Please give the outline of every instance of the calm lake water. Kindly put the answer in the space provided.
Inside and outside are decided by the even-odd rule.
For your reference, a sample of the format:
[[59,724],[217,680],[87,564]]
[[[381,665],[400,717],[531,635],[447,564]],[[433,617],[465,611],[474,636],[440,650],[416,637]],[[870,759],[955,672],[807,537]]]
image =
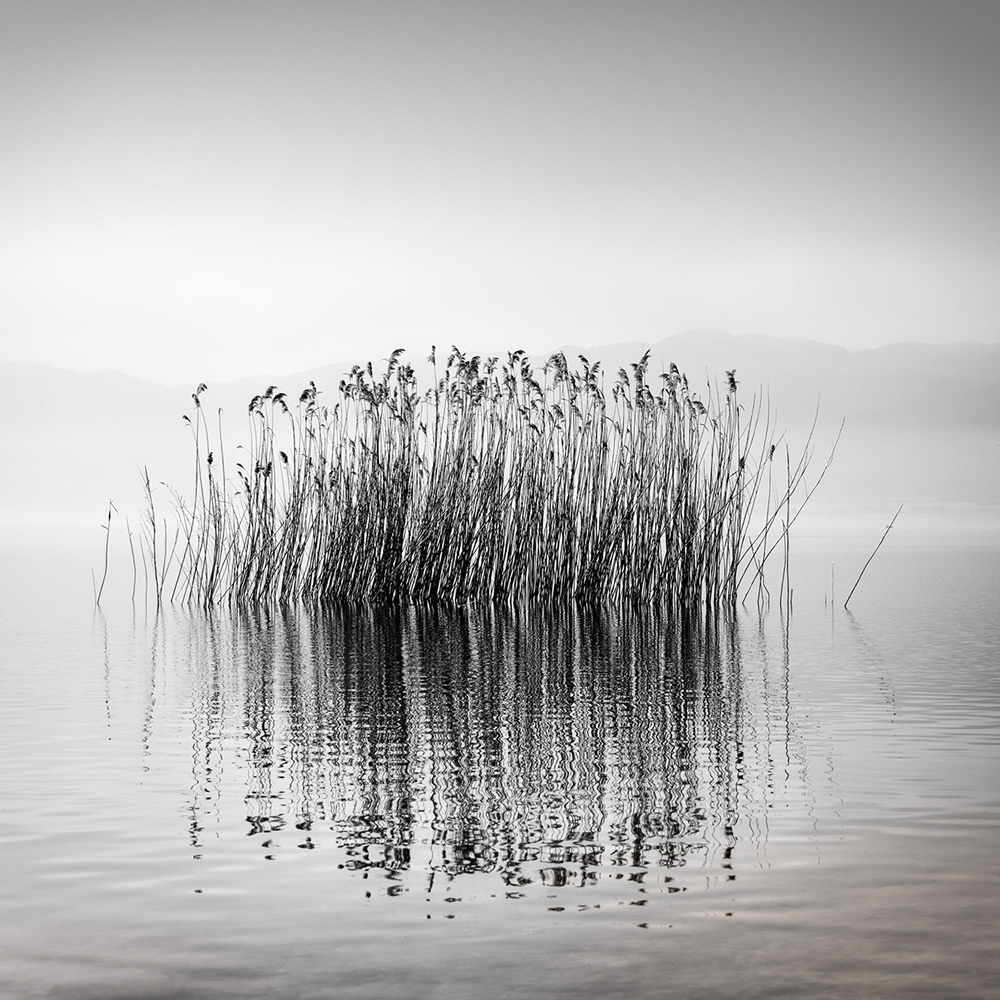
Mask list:
[[116,552],[111,591],[95,612],[89,568],[101,566],[101,532],[6,528],[0,536],[4,592],[0,607],[0,839],[3,861],[0,995],[13,998],[500,997],[858,998],[995,996],[1000,976],[1000,549],[884,545],[845,612],[841,604],[872,547],[796,553],[794,613],[749,611],[718,629],[681,628],[648,615],[580,613],[558,617],[480,609],[331,609],[244,613],[133,606],[127,553]]

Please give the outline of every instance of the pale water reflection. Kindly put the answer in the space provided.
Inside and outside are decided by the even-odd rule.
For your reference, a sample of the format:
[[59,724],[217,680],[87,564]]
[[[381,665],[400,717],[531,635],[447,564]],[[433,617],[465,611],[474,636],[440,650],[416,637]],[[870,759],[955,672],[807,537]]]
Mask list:
[[[571,612],[555,616],[501,610],[394,607],[262,612],[164,612],[134,645],[149,650],[148,752],[155,753],[153,730],[186,719],[192,748],[189,837],[194,848],[233,834],[234,809],[246,813],[243,834],[254,839],[268,859],[289,848],[336,850],[347,873],[369,870],[393,877],[393,890],[473,873],[492,873],[498,890],[536,884],[583,887],[628,868],[635,883],[670,882],[672,869],[690,865],[713,872],[729,871],[734,850],[763,864],[767,803],[790,772],[784,662],[758,662],[751,678],[743,672],[737,627],[671,626],[647,613]],[[126,668],[111,661],[107,673],[114,679]],[[157,693],[158,678],[169,694]]]

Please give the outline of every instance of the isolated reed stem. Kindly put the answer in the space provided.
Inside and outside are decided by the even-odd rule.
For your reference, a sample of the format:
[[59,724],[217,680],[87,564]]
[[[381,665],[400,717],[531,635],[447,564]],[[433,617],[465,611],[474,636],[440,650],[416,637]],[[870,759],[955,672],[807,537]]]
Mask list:
[[106,582],[109,568],[109,558],[110,536],[113,509],[115,510],[113,502],[109,500],[109,504],[107,518],[107,524],[103,526],[106,533],[104,555],[104,565],[101,583],[95,594],[95,605],[99,606],[100,602]]
[[899,507],[880,540],[864,565],[858,578],[847,597],[844,604],[845,609],[846,609],[853,594],[861,580],[865,571],[884,541],[895,522],[904,505],[902,503]]

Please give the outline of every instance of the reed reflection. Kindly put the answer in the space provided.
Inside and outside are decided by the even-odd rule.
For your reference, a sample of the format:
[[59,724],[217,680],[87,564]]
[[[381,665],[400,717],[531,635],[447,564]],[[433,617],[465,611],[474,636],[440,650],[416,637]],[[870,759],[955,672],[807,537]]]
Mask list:
[[483,608],[407,606],[344,608],[193,614],[184,630],[185,648],[176,652],[190,667],[193,747],[192,843],[198,844],[206,822],[217,822],[220,768],[235,765],[245,779],[246,833],[272,849],[277,834],[290,834],[297,848],[334,846],[346,855],[346,868],[448,873],[494,872],[512,887],[539,878],[552,885],[583,884],[602,868],[682,867],[693,858],[726,868],[742,817],[750,851],[759,851],[761,800],[773,769],[768,740],[759,737],[745,699],[769,696],[742,678],[738,630],[728,625],[671,624],[650,613],[582,609],[558,615]]

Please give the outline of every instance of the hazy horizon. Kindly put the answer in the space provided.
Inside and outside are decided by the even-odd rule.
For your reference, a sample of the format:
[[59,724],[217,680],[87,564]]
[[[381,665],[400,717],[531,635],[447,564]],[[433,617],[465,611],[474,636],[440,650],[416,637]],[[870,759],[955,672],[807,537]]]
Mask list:
[[[706,334],[653,344],[649,370],[656,373],[674,361],[690,378],[693,393],[700,394],[735,366],[743,405],[751,406],[754,397],[767,399],[768,410],[794,452],[804,446],[815,418],[813,473],[818,475],[843,421],[847,420],[833,464],[806,516],[810,531],[827,538],[865,531],[903,502],[907,511],[895,534],[954,539],[958,535],[995,545],[1000,539],[1000,373],[996,361],[999,350],[945,344],[933,351],[905,345],[879,351],[851,350],[819,344]],[[198,379],[172,387],[109,371],[82,374],[53,368],[28,371],[0,363],[3,396],[19,420],[0,426],[0,446],[8,473],[0,493],[0,521],[100,519],[111,496],[125,516],[143,509],[140,469],[148,467],[155,480],[188,490],[191,476],[191,435],[181,416],[193,413],[191,396]],[[260,371],[255,380],[210,380],[202,401],[215,435],[223,422],[228,450],[247,443],[246,412],[250,397],[272,383],[295,399],[311,378],[330,406],[340,399],[337,388],[352,358],[311,369]],[[641,345],[585,350],[591,361],[601,361],[608,392],[616,371],[640,359]],[[421,389],[428,387],[431,373],[423,355],[412,357]],[[443,345],[438,353],[442,365],[449,351]]]
[[0,361],[32,361],[78,370],[114,369],[167,384],[309,369],[339,359],[380,358],[399,345],[417,353],[454,342],[483,352],[653,340],[698,327],[858,347],[905,342],[1000,341],[1000,133],[995,112],[1000,103],[1000,7],[970,0],[944,5],[903,0],[793,7],[774,2],[475,5],[447,3],[161,5],[43,0],[4,8],[0,18],[0,116],[5,136],[5,182],[0,191]]
[[[1000,341],[966,341],[936,342],[900,341],[881,344],[857,346],[837,344],[816,340],[777,337],[764,334],[740,334],[725,330],[695,328],[656,338],[609,339],[600,343],[568,342],[536,347],[528,353],[535,358],[543,358],[552,353],[578,348],[598,356],[605,352],[630,347],[655,346],[677,340],[691,350],[696,339],[707,336],[720,337],[738,347],[745,343],[765,343],[779,353],[784,345],[813,345],[820,348],[842,349],[849,357],[880,349],[919,348],[975,348],[1000,346]],[[259,378],[283,378],[318,369],[371,361],[376,367],[388,358],[377,351],[366,355],[360,347],[350,354],[351,347],[345,347],[339,355],[320,360],[314,365],[292,369],[287,363],[259,369],[233,370],[212,375],[196,364],[191,365],[192,375],[180,379],[165,377],[162,372],[153,371],[146,373],[131,371],[113,364],[99,367],[51,363],[27,359],[19,360],[0,359],[0,364],[40,365],[81,375],[117,374],[169,389],[188,389],[207,380],[221,385]],[[403,346],[403,358],[420,367],[432,349],[443,360],[453,347],[452,342]],[[508,352],[524,348],[521,342],[513,338],[509,343],[491,348],[498,357],[505,358]],[[477,351],[476,338],[454,344],[469,356]],[[717,339],[705,352],[706,360],[719,353]],[[696,379],[700,377],[702,367],[692,368],[689,364],[688,369]],[[723,367],[714,372],[710,363],[704,366],[710,375],[721,375]],[[761,357],[760,370],[766,370],[766,359]],[[669,359],[657,359],[663,362],[664,369]],[[569,359],[574,365],[577,359],[571,355]]]

